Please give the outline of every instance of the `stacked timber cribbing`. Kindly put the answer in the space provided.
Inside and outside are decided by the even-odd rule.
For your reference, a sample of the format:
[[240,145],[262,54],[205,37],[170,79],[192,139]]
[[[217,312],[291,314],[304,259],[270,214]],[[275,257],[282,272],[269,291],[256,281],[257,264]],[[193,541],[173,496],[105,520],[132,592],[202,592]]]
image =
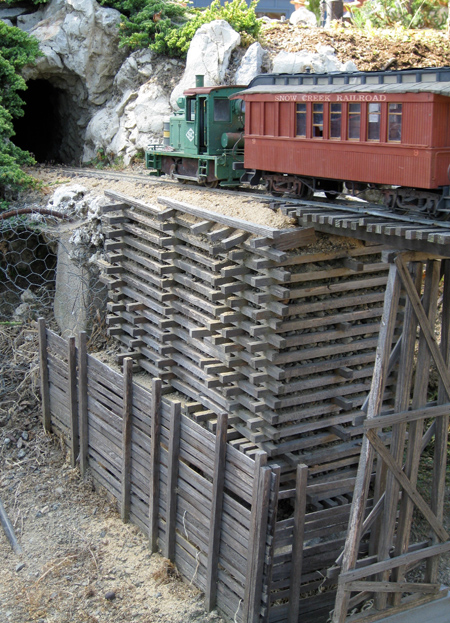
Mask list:
[[185,412],[214,432],[218,415],[225,411],[229,417],[229,442],[251,456],[261,448],[268,454],[270,462],[281,467],[281,482],[292,487],[297,463],[306,463],[316,488],[307,500],[316,510],[348,502],[357,466],[362,429],[352,426],[370,387],[388,268],[381,260],[381,248],[350,239],[323,235],[317,240],[312,229],[296,228],[280,230],[237,220],[162,197],[162,209],[113,193],[107,194],[121,203],[105,207],[104,218],[108,263],[102,263],[110,294],[109,332],[123,342],[125,353],[147,371],[163,379],[167,389],[178,391],[188,402]]

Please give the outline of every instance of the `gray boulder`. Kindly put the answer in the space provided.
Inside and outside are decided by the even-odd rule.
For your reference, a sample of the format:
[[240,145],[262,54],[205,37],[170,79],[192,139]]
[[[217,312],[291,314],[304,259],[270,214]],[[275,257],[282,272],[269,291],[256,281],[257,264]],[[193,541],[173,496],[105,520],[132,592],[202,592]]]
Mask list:
[[261,72],[262,65],[266,57],[267,53],[258,42],[254,42],[248,49],[245,54],[235,75],[235,84],[240,85],[248,85],[253,78]]
[[171,93],[170,102],[173,107],[177,109],[177,99],[187,89],[195,86],[195,75],[204,75],[204,86],[212,86],[223,84],[228,67],[232,51],[240,44],[240,36],[225,20],[216,20],[200,27],[192,40],[187,56],[186,69],[180,82]]

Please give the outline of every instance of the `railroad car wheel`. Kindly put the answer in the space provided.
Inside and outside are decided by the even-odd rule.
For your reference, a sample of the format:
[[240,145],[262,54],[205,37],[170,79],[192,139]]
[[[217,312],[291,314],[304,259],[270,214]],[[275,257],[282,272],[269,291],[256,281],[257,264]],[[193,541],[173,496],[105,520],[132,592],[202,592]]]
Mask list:
[[204,184],[205,187],[210,189],[214,189],[218,187],[219,181],[220,180],[212,180],[210,181],[205,181]]
[[267,191],[273,196],[276,197],[280,197],[285,193],[278,191],[280,190],[275,190],[276,186],[273,179],[269,178],[268,177],[266,184]]

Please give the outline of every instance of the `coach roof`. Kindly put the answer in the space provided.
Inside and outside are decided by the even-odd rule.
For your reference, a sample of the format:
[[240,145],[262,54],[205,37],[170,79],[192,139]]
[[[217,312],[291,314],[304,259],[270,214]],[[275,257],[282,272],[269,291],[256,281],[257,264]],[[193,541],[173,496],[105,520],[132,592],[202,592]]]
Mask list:
[[279,84],[255,86],[234,94],[232,99],[241,98],[247,95],[258,94],[307,94],[311,93],[318,94],[363,93],[395,94],[408,93],[434,93],[450,97],[450,82],[423,82],[384,84],[357,84],[356,79],[354,84],[325,84],[281,85]]

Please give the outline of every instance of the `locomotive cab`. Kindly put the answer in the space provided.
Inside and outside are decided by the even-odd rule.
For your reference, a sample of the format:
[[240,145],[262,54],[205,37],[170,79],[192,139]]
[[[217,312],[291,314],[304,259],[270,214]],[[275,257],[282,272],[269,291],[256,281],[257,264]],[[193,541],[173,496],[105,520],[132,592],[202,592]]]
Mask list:
[[186,90],[177,103],[180,109],[170,119],[170,140],[168,146],[154,145],[149,147],[146,153],[146,167],[154,170],[154,175],[167,175],[182,182],[190,180],[210,187],[239,185],[240,173],[233,169],[233,162],[243,162],[243,140],[244,120],[241,110],[240,101],[230,101],[229,97],[243,87],[204,87],[201,80],[197,87]]

